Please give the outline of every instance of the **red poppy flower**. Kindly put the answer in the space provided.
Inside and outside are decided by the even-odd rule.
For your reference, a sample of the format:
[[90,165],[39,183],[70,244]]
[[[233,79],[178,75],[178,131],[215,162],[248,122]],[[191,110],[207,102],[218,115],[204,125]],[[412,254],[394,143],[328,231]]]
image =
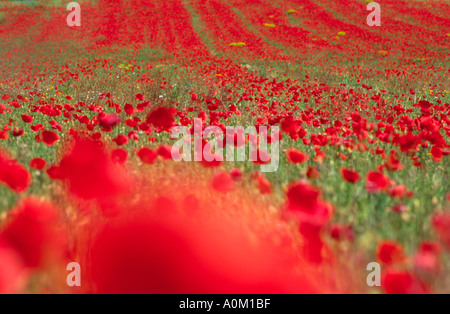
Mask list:
[[307,178],[311,180],[315,180],[318,179],[319,175],[319,173],[316,167],[311,167],[313,166],[309,167],[308,166],[307,173]]
[[145,164],[153,164],[158,156],[155,152],[150,149],[146,147],[142,147],[137,153],[137,154],[141,161]]
[[343,160],[347,160],[349,158],[347,156],[341,153],[340,154],[339,152],[338,157]]
[[449,250],[450,248],[450,214],[446,213],[442,213],[444,214],[435,214],[433,217],[432,221],[433,225],[441,240]]
[[140,124],[139,125],[139,129],[142,131],[146,132],[147,135],[151,134],[152,131],[150,125],[148,123],[144,122]]
[[46,161],[44,159],[40,158],[33,158],[30,163],[30,167],[36,170],[42,170],[46,165]]
[[307,223],[315,225],[322,226],[330,220],[332,213],[332,209],[329,204],[322,200],[320,191],[314,186],[305,182],[299,182],[290,186],[287,192],[287,205],[288,215],[300,222]]
[[36,124],[38,125],[30,126],[30,127],[33,132],[38,132],[44,129],[44,125],[40,124]]
[[[221,219],[223,224],[211,225],[211,221],[193,220],[188,218],[178,219],[171,215],[164,218],[153,217],[147,213],[138,213],[130,218],[116,219],[98,226],[97,231],[86,243],[86,251],[82,256],[82,262],[85,267],[85,275],[88,279],[82,287],[90,293],[260,293],[304,293],[317,291],[306,278],[296,276],[276,267],[277,257],[283,254],[263,242],[257,245],[250,243],[238,224],[232,220],[223,221],[226,217]],[[158,212],[163,204],[157,203],[151,211]]]
[[100,114],[99,117],[99,124],[102,128],[106,128],[109,129],[114,127],[119,124],[121,120],[119,116],[115,114]]
[[0,131],[0,140],[6,140],[10,137],[9,136],[8,132],[4,131]]
[[16,161],[11,159],[4,153],[0,152],[0,182],[5,184],[17,193],[21,193],[27,190],[27,189],[31,183],[31,176],[27,169]]
[[326,202],[322,199],[318,189],[308,183],[299,182],[290,186],[287,192],[287,196],[286,213],[287,217],[295,219],[299,224],[299,228],[300,234],[304,237],[305,241],[303,248],[303,252],[305,256],[311,263],[318,264],[324,260],[322,254],[325,244],[321,237],[321,233],[323,226],[329,222],[332,216],[333,208]]
[[124,109],[125,113],[128,115],[133,115],[134,113],[134,107],[130,104],[125,104]]
[[399,144],[402,152],[406,152],[411,150],[415,150],[416,147],[420,140],[420,138],[410,133],[407,134],[403,136],[400,136],[399,140]]
[[32,123],[33,121],[33,117],[29,115],[22,115],[21,117],[24,122],[27,123]]
[[256,186],[262,195],[263,194],[270,194],[272,193],[271,184],[270,182],[265,176],[261,175],[256,178]]
[[360,176],[358,172],[354,171],[344,168],[341,169],[341,174],[343,178],[346,182],[353,183],[355,183],[359,181],[360,180]]
[[28,198],[23,201],[9,214],[9,218],[6,226],[1,235],[20,255],[25,266],[32,268],[41,266],[50,262],[54,263],[55,261],[64,257],[65,252],[65,235],[62,230],[58,225],[59,219],[59,211],[52,205],[43,201],[33,198]]
[[403,204],[398,204],[394,206],[393,206],[392,210],[397,213],[403,213],[407,212],[407,207]]
[[16,250],[0,236],[0,294],[15,294],[20,293],[25,285],[26,274],[26,270],[24,268],[23,262],[20,256]]
[[48,146],[51,146],[55,144],[59,139],[59,138],[58,134],[52,131],[43,130],[37,137],[37,141],[40,142],[42,142]]
[[422,294],[427,293],[428,290],[425,284],[422,282],[412,274],[406,271],[402,271],[388,270],[384,275],[382,279],[382,284],[383,288],[387,294]]
[[414,259],[414,265],[418,268],[430,272],[437,272],[440,270],[441,262],[440,263],[441,248],[438,243],[426,242],[421,243],[417,253],[415,254]]
[[128,143],[128,137],[124,135],[121,134],[119,135],[115,138],[113,140],[116,144],[116,145],[120,146],[124,145]]
[[337,241],[340,241],[347,240],[351,242],[354,240],[354,234],[353,229],[351,226],[345,225],[340,225],[336,224],[331,227],[330,234],[333,239]]
[[385,190],[390,184],[390,180],[387,176],[382,173],[378,171],[370,171],[367,175],[366,188],[369,192],[374,193],[376,193]]
[[440,162],[443,156],[443,152],[441,148],[437,146],[433,146],[431,149],[431,153],[435,162]]
[[88,139],[78,138],[69,152],[65,154],[60,163],[58,168],[52,168],[48,170],[48,174],[52,170],[54,175],[59,179],[63,179],[69,184],[70,190],[73,194],[81,198],[90,199],[110,197],[117,196],[123,193],[128,185],[128,180],[124,170],[112,162],[109,154],[101,143]]
[[20,128],[14,128],[12,132],[12,135],[15,137],[19,137],[24,135],[24,130]]
[[53,180],[61,180],[64,178],[61,170],[59,166],[50,166],[46,171],[47,175]]
[[96,132],[92,134],[91,137],[92,139],[97,141],[101,139],[102,138],[102,134],[100,132]]
[[414,193],[410,191],[403,185],[396,185],[398,186],[391,187],[388,189],[388,193],[391,197],[401,199],[405,197],[411,197],[415,194]]
[[160,145],[156,151],[157,154],[163,158],[163,160],[173,159],[172,158],[172,146],[168,145]]
[[231,177],[236,181],[238,181],[242,179],[243,173],[238,169],[232,169],[230,172]]
[[287,151],[287,157],[289,162],[295,164],[301,164],[305,162],[309,159],[308,155],[294,148],[292,148]]
[[159,107],[150,112],[152,113],[150,113],[147,117],[147,118],[146,122],[151,124],[158,128],[162,129],[163,130],[169,130],[174,122],[175,121],[172,114],[172,110],[168,108],[164,107]]
[[405,254],[404,253],[403,248],[399,243],[392,241],[384,241],[380,243],[379,244],[377,250],[377,258],[381,263],[389,265],[394,264],[400,263],[404,262],[405,258]]

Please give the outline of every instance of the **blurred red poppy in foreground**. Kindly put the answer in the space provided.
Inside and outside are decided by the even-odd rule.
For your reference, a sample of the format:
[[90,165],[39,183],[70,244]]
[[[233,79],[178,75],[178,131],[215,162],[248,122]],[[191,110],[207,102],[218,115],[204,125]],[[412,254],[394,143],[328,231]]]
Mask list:
[[378,245],[377,252],[377,257],[378,259],[381,263],[389,265],[397,263],[402,263],[405,259],[406,257],[403,251],[403,247],[398,243],[391,241],[384,241]]
[[16,293],[20,293],[25,283],[26,276],[26,272],[21,259],[17,251],[8,243],[0,236],[0,294]]
[[248,241],[235,222],[228,220],[222,224],[215,224],[205,221],[186,218],[154,215],[144,212],[140,212],[130,217],[122,217],[96,227],[97,232],[92,243],[85,253],[86,276],[90,281],[91,285],[88,292],[105,293],[290,293],[319,292],[313,282],[302,275],[298,275],[277,265],[276,257],[281,255],[276,248],[261,243],[256,246]]
[[70,151],[65,155],[57,166],[49,169],[55,178],[65,180],[68,184],[72,193],[78,197],[87,199],[111,197],[121,194],[127,183],[127,177],[121,168],[111,160],[104,148],[102,143],[87,139],[81,138],[76,138]]
[[0,182],[5,184],[14,191],[18,193],[24,192],[27,189],[31,182],[31,176],[27,169],[15,160],[9,158],[6,153],[0,151]]
[[59,220],[59,211],[53,205],[35,198],[28,198],[23,201],[13,210],[9,213],[7,222],[5,227],[0,234],[0,238],[2,238],[16,250],[24,266],[31,268],[41,267],[51,263],[55,264],[57,260],[63,258],[65,251],[65,235]]
[[400,271],[390,270],[384,274],[382,281],[385,292],[389,294],[423,294],[428,292],[428,289],[424,283],[422,282],[412,274],[405,271]]

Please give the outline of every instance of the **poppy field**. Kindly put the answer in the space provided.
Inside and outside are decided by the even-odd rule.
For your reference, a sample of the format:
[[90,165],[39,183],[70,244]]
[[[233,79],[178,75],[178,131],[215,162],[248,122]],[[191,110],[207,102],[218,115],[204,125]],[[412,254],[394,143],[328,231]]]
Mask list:
[[[369,26],[367,5],[374,1],[356,0],[91,0],[79,1],[81,26],[68,26],[66,2],[58,0],[0,1],[0,293],[337,293],[450,293],[450,15],[450,3],[445,0],[379,0],[382,26]],[[175,130],[183,130],[185,137],[174,137]],[[216,130],[216,136],[207,136],[208,130]],[[263,171],[269,163],[277,167]],[[240,132],[251,127],[254,133]],[[230,158],[219,158],[222,151]]]

